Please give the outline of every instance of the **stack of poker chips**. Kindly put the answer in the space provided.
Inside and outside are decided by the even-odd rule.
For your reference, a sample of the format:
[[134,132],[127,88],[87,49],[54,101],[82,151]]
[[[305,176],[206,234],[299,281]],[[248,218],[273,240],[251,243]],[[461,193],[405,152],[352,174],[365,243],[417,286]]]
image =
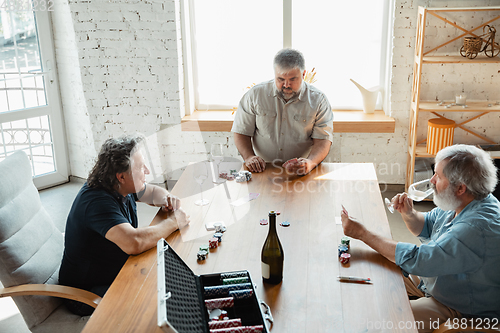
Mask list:
[[197,252],[197,259],[201,261],[206,260],[207,254],[208,256],[208,251],[201,250]]
[[224,233],[226,231],[226,227],[220,222],[216,222],[213,224],[215,231],[216,232]]
[[341,239],[341,244],[346,245],[349,249],[350,245],[350,238],[346,236],[343,236]]
[[350,240],[349,238],[344,236],[341,240],[341,244],[338,247],[338,253],[339,259],[342,264],[346,264],[349,262],[351,255],[347,252],[349,252],[350,244]]
[[240,318],[236,318],[238,319],[217,320],[213,320],[209,322],[209,329],[217,329],[234,327],[238,327],[242,326],[242,323]]
[[338,245],[338,256],[340,257],[342,254],[347,253],[348,253],[348,247],[346,245],[342,244]]
[[255,326],[244,326],[227,328],[217,329],[210,329],[210,333],[259,333],[263,332],[263,325],[257,325]]
[[243,290],[238,290],[230,291],[229,293],[230,297],[232,297],[235,299],[240,299],[238,300],[251,298],[253,294],[253,290],[251,289],[245,289]]
[[248,282],[249,283],[244,283],[234,284],[224,285],[210,286],[204,287],[204,295],[207,297],[219,297],[228,296],[230,291],[239,290],[252,289],[252,285]]
[[236,284],[245,283],[249,282],[249,278],[246,276],[242,276],[244,277],[236,277],[226,278],[222,279],[222,283],[223,285]]
[[239,177],[239,172],[237,170],[231,169],[226,179],[229,180],[234,180],[238,175]]
[[221,243],[222,241],[222,236],[223,236],[222,232],[216,232],[215,234],[214,232],[213,238],[214,238],[218,239],[218,242]]
[[234,297],[223,297],[225,298],[221,298],[209,299],[205,300],[205,306],[210,312],[210,310],[226,308],[232,308],[234,305]]
[[218,297],[229,296],[235,299],[243,299],[250,298],[253,294],[250,281],[247,275],[244,277],[236,277],[226,278],[222,279],[222,285],[213,286],[209,286],[204,288],[204,295],[207,297]]
[[252,173],[249,171],[244,170],[244,171],[239,172],[235,177],[236,177],[236,182],[241,182],[250,181],[252,178]]
[[243,175],[245,177],[246,181],[250,181],[252,177],[252,173],[249,171],[248,171],[244,170],[246,171],[242,171],[241,170],[240,175]]
[[212,249],[216,249],[218,246],[219,241],[218,240],[218,239],[214,237],[209,240],[209,248]]
[[215,222],[214,225],[216,231],[213,236],[208,242],[208,245],[204,245],[200,246],[199,250],[197,253],[197,257],[199,261],[203,261],[206,260],[209,250],[213,250],[217,248],[222,241],[223,232],[225,232],[226,228],[219,222]]
[[351,255],[348,253],[343,253],[339,258],[340,262],[343,264],[347,264],[349,262]]
[[223,282],[224,279],[236,278],[241,277],[247,277],[248,279],[248,273],[245,271],[237,271],[235,272],[230,272],[222,273],[220,274],[220,278]]
[[209,252],[209,245],[204,245],[200,246],[198,253],[197,251],[197,256],[198,260],[202,261],[205,260]]

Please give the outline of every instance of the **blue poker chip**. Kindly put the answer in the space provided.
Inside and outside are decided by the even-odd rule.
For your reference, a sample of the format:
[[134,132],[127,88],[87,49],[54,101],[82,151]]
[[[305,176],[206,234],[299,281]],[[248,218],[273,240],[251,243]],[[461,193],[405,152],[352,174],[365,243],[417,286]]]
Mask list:
[[283,227],[289,227],[290,226],[290,222],[288,221],[283,221],[283,222],[279,224]]

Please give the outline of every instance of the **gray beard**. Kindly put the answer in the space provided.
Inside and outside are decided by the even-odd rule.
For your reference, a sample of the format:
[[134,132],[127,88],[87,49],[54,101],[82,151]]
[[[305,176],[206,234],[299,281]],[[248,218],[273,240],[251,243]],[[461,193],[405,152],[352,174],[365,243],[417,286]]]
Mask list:
[[280,95],[286,100],[289,100],[298,95],[298,93],[294,92],[293,92],[289,94],[287,94],[282,91],[280,91]]
[[455,210],[460,206],[460,202],[457,199],[453,190],[453,186],[449,185],[448,186],[443,192],[438,194],[435,189],[434,194],[433,201],[436,206],[445,211]]

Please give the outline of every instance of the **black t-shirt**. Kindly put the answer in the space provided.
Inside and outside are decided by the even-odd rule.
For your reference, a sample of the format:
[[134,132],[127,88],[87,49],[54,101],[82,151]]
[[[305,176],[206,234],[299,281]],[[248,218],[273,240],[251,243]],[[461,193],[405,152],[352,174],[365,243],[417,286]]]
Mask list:
[[105,238],[106,233],[113,227],[122,223],[129,223],[136,229],[138,225],[136,203],[137,197],[134,193],[124,197],[117,193],[110,193],[105,190],[90,188],[85,183],[74,200],[67,220],[65,234],[65,248],[59,275],[60,284],[88,290],[98,286],[110,286],[129,256],[115,244]]

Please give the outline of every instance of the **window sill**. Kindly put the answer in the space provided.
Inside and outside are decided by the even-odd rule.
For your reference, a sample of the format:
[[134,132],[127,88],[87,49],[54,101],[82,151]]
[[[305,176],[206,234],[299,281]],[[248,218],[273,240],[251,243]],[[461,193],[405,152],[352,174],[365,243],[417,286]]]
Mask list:
[[[395,129],[395,119],[385,115],[383,111],[376,111],[372,114],[367,114],[362,111],[333,111],[334,115],[334,120],[333,125],[334,129],[333,133],[394,133]],[[181,127],[182,131],[200,131],[223,132],[230,132],[234,118],[232,111],[196,111],[191,115],[183,117],[181,121]]]
[[395,133],[395,119],[386,115],[382,110],[377,110],[371,114],[364,113],[363,111],[333,111],[334,115],[334,119],[333,123],[334,133]]

